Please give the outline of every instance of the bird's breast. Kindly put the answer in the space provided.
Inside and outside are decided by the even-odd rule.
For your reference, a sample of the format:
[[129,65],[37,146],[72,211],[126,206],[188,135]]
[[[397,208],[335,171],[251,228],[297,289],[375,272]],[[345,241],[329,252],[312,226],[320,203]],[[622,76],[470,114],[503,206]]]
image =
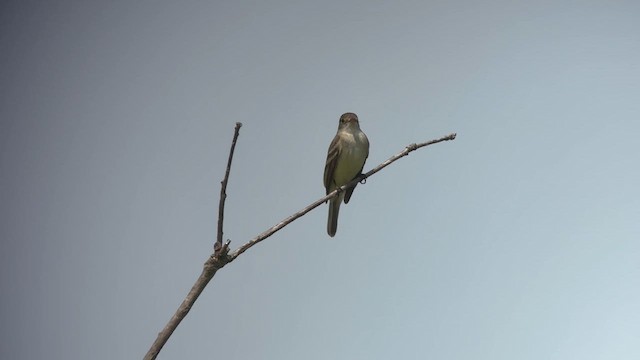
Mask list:
[[362,136],[349,134],[343,137],[344,142],[339,155],[335,170],[334,177],[337,186],[341,186],[350,181],[358,175],[362,168],[368,155],[368,142],[363,133]]

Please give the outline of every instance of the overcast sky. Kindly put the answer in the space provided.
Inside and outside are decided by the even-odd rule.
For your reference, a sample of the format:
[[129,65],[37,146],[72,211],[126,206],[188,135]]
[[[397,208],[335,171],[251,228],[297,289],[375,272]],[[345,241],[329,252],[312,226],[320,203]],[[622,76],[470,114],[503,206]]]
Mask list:
[[457,132],[458,139],[412,153],[358,186],[349,204],[341,208],[337,236],[326,235],[327,207],[323,205],[241,256],[218,273],[160,354],[160,359],[591,359],[640,359],[640,1],[135,1],[4,1],[0,7],[0,299],[0,359],[141,359],[197,278],[214,243],[219,192],[235,122],[243,122],[228,189],[225,234],[234,248],[325,194],[322,181],[326,153],[342,112],[356,112],[371,144],[366,171],[411,144]]

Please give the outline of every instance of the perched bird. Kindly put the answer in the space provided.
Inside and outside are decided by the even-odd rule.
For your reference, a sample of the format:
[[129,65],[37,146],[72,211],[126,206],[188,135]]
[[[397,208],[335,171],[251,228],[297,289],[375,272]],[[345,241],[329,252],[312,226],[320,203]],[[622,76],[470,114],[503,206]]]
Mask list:
[[[329,147],[324,173],[324,184],[327,194],[346,184],[360,175],[369,153],[369,142],[367,137],[360,128],[357,115],[353,113],[345,113],[340,118],[337,132]],[[356,185],[353,185],[330,200],[329,207],[327,230],[328,234],[332,237],[336,234],[337,228],[338,216],[341,202],[348,203]]]

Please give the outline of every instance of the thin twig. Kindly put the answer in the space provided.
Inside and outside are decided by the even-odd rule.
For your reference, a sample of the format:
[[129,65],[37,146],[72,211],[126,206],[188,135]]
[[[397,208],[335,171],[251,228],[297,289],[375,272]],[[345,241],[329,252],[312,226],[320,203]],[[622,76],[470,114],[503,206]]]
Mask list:
[[[227,197],[226,190],[230,173],[231,166],[234,152],[239,133],[242,123],[236,122],[235,129],[231,147],[229,154],[228,161],[226,169],[225,176],[221,184],[220,196],[218,214],[218,220],[217,239],[214,245],[214,252],[217,253],[223,251],[223,232],[224,209],[226,198]],[[224,246],[228,248],[229,242],[227,242]]]
[[[155,359],[166,342],[181,321],[187,314],[203,290],[218,270],[258,243],[269,237],[289,224],[338,194],[338,193],[355,184],[365,180],[397,160],[420,148],[441,142],[454,140],[457,134],[453,133],[441,138],[418,144],[410,144],[397,154],[391,157],[373,169],[316,201],[270,228],[249,241],[230,254],[228,254],[228,241],[212,254],[205,263],[203,271],[174,315],[162,331],[146,355],[144,359],[149,360]],[[216,245],[222,241],[222,227],[221,223],[223,219],[222,213],[224,205],[222,197],[226,197],[226,183],[228,178],[231,160],[241,123],[237,123],[226,173],[225,179],[222,183],[218,231],[218,238]]]

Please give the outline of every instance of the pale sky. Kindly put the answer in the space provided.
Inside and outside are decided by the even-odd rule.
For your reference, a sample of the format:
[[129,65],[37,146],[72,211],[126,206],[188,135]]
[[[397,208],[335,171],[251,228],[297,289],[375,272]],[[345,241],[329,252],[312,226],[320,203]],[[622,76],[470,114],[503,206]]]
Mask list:
[[414,152],[357,187],[349,204],[341,208],[338,232],[333,240],[326,233],[327,206],[322,206],[247,252],[218,273],[163,350],[158,359],[554,359],[640,359],[640,1],[211,1],[4,1],[0,8],[0,286],[0,359],[141,359],[189,290],[214,247],[219,193],[235,122],[243,122],[228,189],[225,234],[234,248],[325,194],[322,181],[326,153],[342,112],[356,112],[371,144],[366,171],[411,144],[457,132],[458,139]]

